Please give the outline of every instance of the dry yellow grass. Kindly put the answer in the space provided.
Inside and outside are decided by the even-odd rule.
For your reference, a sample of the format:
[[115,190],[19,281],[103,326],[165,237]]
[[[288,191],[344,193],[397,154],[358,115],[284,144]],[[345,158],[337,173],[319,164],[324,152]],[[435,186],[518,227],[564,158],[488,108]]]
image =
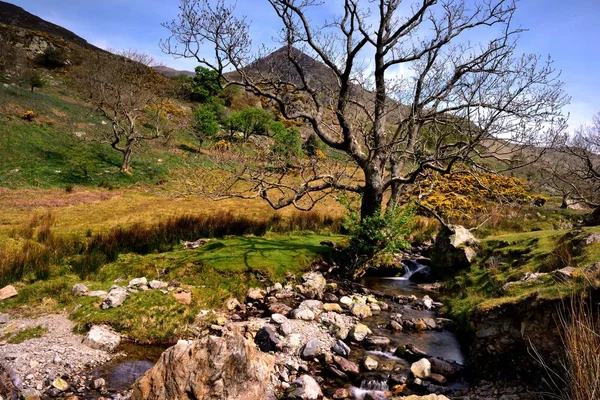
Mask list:
[[[254,200],[232,199],[217,201],[198,196],[193,196],[182,198],[174,198],[164,195],[159,192],[139,189],[108,191],[104,189],[89,189],[75,188],[75,192],[69,194],[62,190],[55,189],[47,190],[14,190],[0,189],[0,240],[8,238],[11,231],[23,225],[34,215],[51,211],[55,219],[54,232],[62,234],[83,234],[89,230],[96,232],[103,231],[115,226],[126,226],[138,222],[153,223],[170,216],[210,214],[219,211],[231,211],[236,214],[256,218],[265,218],[275,214],[286,216],[295,211],[292,207],[277,211],[272,209],[267,203],[259,199]],[[341,216],[344,212],[344,208],[330,197],[316,206],[316,211],[332,216]]]

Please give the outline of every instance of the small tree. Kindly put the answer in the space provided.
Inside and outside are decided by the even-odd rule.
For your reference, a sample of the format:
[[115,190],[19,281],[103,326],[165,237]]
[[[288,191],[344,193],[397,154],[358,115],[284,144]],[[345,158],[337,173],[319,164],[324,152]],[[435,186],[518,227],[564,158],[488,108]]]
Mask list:
[[222,91],[219,81],[219,74],[209,69],[199,66],[195,69],[196,75],[192,78],[191,91],[191,100],[204,103],[208,101],[213,97],[221,93]]
[[193,121],[194,133],[199,142],[200,149],[206,139],[213,138],[217,135],[220,129],[217,116],[214,111],[213,108],[208,105],[204,105],[193,112]]
[[277,158],[284,161],[288,164],[293,160],[301,156],[302,154],[302,140],[297,128],[293,127],[288,130],[282,122],[276,121],[271,121],[269,131],[274,143],[270,147],[271,154]]
[[94,139],[109,144],[123,155],[120,171],[131,173],[131,156],[135,146],[142,142],[167,136],[171,129],[172,103],[165,101],[167,83],[166,79],[151,68],[154,62],[153,58],[143,53],[130,50],[119,52],[119,56],[97,52],[89,57],[74,74],[74,82],[85,98],[93,104],[101,115],[111,122],[111,131],[96,131]]
[[269,124],[272,119],[272,114],[260,108],[250,107],[231,114],[227,119],[225,123],[232,135],[237,131],[242,132],[245,140],[246,140],[253,135],[267,135]]
[[30,90],[33,94],[35,88],[42,88],[45,84],[45,82],[38,71],[31,69],[27,71],[26,71],[25,75],[26,79],[26,82],[30,88]]

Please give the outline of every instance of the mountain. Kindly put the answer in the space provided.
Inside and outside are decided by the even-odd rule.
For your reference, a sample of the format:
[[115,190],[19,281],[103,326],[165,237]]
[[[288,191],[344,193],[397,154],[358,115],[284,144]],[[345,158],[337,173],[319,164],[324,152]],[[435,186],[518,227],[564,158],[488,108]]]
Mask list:
[[26,11],[22,8],[10,3],[0,1],[0,24],[27,29],[33,31],[44,32],[80,46],[88,49],[101,50],[95,46],[91,45],[84,39],[72,32],[62,27],[47,21]]
[[188,77],[193,77],[196,75],[195,72],[184,70],[178,70],[165,66],[157,66],[153,68],[160,73],[165,76],[170,77],[181,75],[190,76]]

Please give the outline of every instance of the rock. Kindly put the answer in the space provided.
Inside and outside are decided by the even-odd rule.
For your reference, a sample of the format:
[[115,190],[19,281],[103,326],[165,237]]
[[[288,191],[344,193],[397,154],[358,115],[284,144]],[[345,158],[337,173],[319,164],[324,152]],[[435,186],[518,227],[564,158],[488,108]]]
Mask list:
[[450,400],[449,398],[443,395],[430,394],[428,395],[422,396],[414,395],[406,396],[395,398],[395,400]]
[[10,317],[9,314],[1,313],[0,314],[0,324],[5,324],[9,322],[10,321]]
[[335,303],[339,302],[339,298],[334,294],[330,292],[326,292],[323,296],[323,300],[326,302],[331,303]]
[[434,272],[436,276],[441,277],[454,276],[456,271],[469,267],[473,259],[476,255],[476,251],[472,246],[476,246],[478,241],[469,230],[462,226],[458,225],[450,225],[447,227],[442,227],[436,238],[435,243],[430,249],[432,264],[435,268]]
[[342,313],[343,311],[340,305],[336,303],[326,303],[322,305],[322,309],[325,311],[330,312],[335,312]]
[[443,376],[452,378],[457,375],[457,370],[456,365],[440,359],[434,358],[429,358],[430,363],[432,372],[443,375]]
[[323,397],[322,391],[315,379],[308,375],[302,375],[293,382],[290,388],[286,393],[285,399],[312,400],[317,400]]
[[289,314],[292,310],[292,308],[285,304],[283,303],[277,302],[269,305],[268,310],[273,314],[277,313],[286,316],[290,315]]
[[354,303],[350,308],[350,310],[351,314],[361,319],[370,317],[372,314],[371,308],[368,305],[359,303]]
[[228,311],[234,311],[242,308],[242,306],[238,300],[234,297],[231,297],[225,301],[225,306]]
[[349,308],[353,303],[353,302],[351,298],[347,296],[344,296],[340,298],[339,302],[343,305]]
[[415,330],[420,331],[424,331],[428,329],[428,327],[426,323],[421,319],[417,319],[419,320],[413,321],[414,327]]
[[390,321],[390,329],[394,330],[395,331],[402,331],[403,329],[402,325],[396,321],[395,320],[391,320],[393,321]]
[[89,291],[86,285],[82,283],[78,283],[72,286],[71,294],[76,295],[83,295],[87,293]]
[[105,387],[106,383],[104,379],[102,378],[98,378],[94,380],[91,385],[91,388],[95,390],[99,390]]
[[353,341],[359,342],[363,341],[368,335],[372,333],[372,331],[366,325],[358,323],[350,331],[349,336]]
[[303,293],[309,297],[322,297],[327,283],[321,272],[310,272],[306,273],[302,276],[303,285],[302,283]]
[[321,352],[319,346],[320,348],[320,343],[318,339],[310,339],[305,345],[302,350],[301,354],[302,358],[307,359],[313,359],[318,356]]
[[108,294],[108,292],[101,290],[98,290],[94,291],[90,291],[85,294],[86,296],[91,297],[98,297],[105,298]]
[[350,347],[344,342],[343,341],[338,339],[335,344],[332,348],[332,351],[340,356],[344,357],[348,357],[351,351]]
[[431,318],[423,318],[422,321],[424,322],[428,329],[435,329],[437,328],[437,324],[435,319]]
[[431,309],[433,306],[433,300],[427,295],[425,295],[422,300],[423,304],[426,307],[424,308]]
[[288,322],[281,324],[280,329],[281,333],[285,335],[290,335],[293,331],[293,329],[290,323]]
[[350,397],[350,393],[347,389],[343,388],[339,388],[332,394],[332,398],[336,400],[345,399],[349,398]]
[[445,384],[447,380],[446,379],[444,376],[436,373],[431,373],[429,377],[430,380],[438,384],[443,385]]
[[136,288],[140,289],[148,286],[148,282],[146,277],[142,277],[140,278],[136,278],[131,280],[128,285],[128,288]]
[[114,308],[122,305],[127,297],[127,290],[125,287],[117,286],[113,286],[108,293],[101,305],[102,309]]
[[69,389],[69,385],[66,381],[61,378],[57,378],[52,381],[51,385],[58,390],[63,392],[68,390]]
[[571,279],[573,278],[573,274],[577,269],[573,267],[569,266],[562,268],[555,271],[554,272],[554,276],[559,279],[562,280],[566,280]]
[[284,315],[275,313],[276,314],[272,314],[271,317],[272,321],[280,325],[284,324],[284,323],[288,322],[288,319]]
[[83,344],[95,349],[104,350],[102,351],[112,352],[119,346],[121,339],[120,335],[116,333],[112,330],[106,326],[92,326],[92,327],[83,341]]
[[152,289],[158,290],[161,289],[165,289],[169,286],[167,282],[165,282],[157,280],[153,280],[149,282],[149,287]]
[[320,313],[322,309],[323,304],[321,301],[317,300],[304,300],[299,304],[298,308],[305,308],[309,309],[315,313]]
[[14,286],[10,285],[8,285],[0,289],[0,300],[4,300],[18,295],[18,293]]
[[190,242],[191,241],[183,241],[182,245],[184,249],[195,249],[201,247],[207,243],[211,239],[198,239],[198,240]]
[[277,351],[280,340],[278,339],[274,328],[268,325],[265,325],[258,331],[255,337],[255,342],[261,351],[266,352]]
[[254,301],[259,300],[264,298],[266,294],[266,291],[262,289],[258,288],[250,288],[247,293],[247,297],[250,301]]
[[339,356],[333,356],[333,360],[336,366],[343,372],[349,375],[358,375],[359,373],[359,368],[356,364],[351,361]]
[[431,373],[431,364],[429,360],[425,358],[423,358],[418,361],[413,363],[410,368],[411,371],[416,378],[426,379],[430,377]]
[[192,301],[192,293],[188,291],[181,290],[173,294],[173,296],[178,303],[185,305],[190,305]]
[[310,309],[304,308],[297,308],[299,309],[294,309],[291,313],[291,317],[294,319],[298,319],[306,321],[311,321],[315,319],[315,317],[314,313]]
[[260,351],[241,334],[240,330],[232,326],[232,330],[224,330],[222,336],[206,336],[190,343],[179,343],[164,352],[157,363],[134,384],[132,399],[139,400],[188,399],[264,400],[268,396],[271,376],[274,372],[274,357]]
[[376,348],[381,350],[387,347],[390,343],[390,339],[386,337],[382,336],[368,336],[370,337],[366,337],[364,341],[366,345],[370,348]]
[[372,357],[370,356],[366,356],[362,363],[364,368],[368,371],[372,371],[377,369],[378,367],[378,361]]
[[41,398],[41,394],[39,391],[35,389],[29,388],[30,389],[26,389],[21,392],[21,398],[24,400],[40,400]]

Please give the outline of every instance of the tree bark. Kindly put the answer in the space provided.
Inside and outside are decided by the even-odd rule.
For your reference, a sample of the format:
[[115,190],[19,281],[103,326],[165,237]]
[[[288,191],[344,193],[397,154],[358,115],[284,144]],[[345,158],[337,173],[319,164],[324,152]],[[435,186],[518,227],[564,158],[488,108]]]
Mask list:
[[132,151],[132,150],[131,146],[128,146],[124,149],[123,154],[123,158],[122,165],[120,171],[124,173],[131,173],[131,167],[130,162]]
[[365,172],[365,183],[361,206],[361,222],[366,218],[374,216],[381,212],[381,208],[383,200],[383,184],[376,172]]

